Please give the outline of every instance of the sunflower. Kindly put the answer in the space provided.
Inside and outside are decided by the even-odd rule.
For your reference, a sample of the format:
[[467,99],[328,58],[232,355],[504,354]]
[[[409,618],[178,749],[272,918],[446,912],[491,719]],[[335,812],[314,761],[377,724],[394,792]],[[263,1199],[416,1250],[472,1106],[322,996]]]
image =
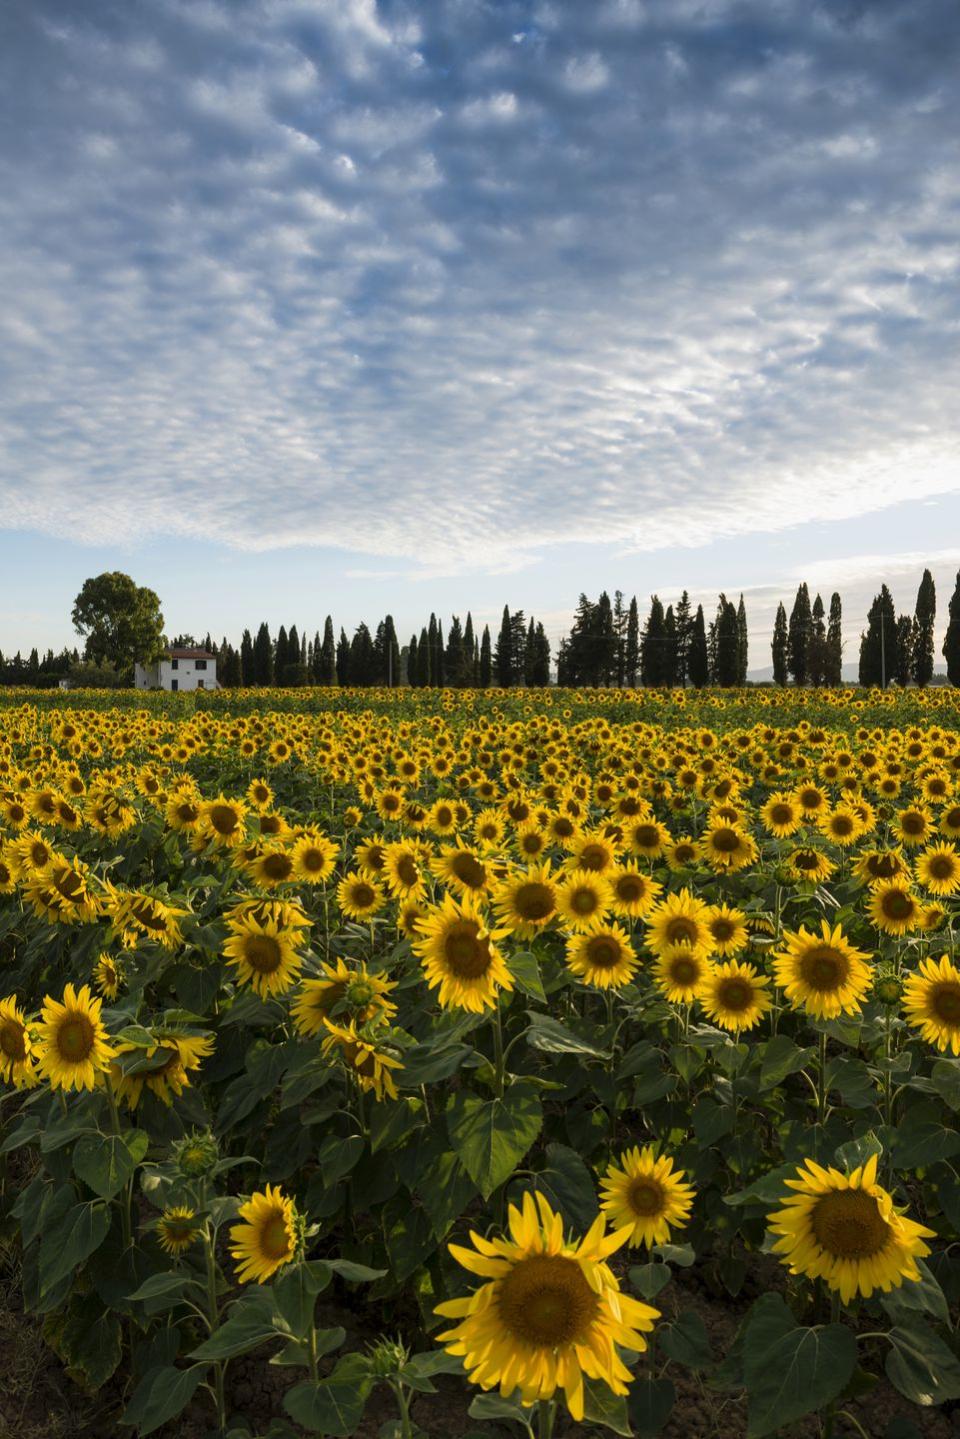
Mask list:
[[711,910],[685,887],[676,894],[670,894],[650,912],[648,918],[649,926],[646,936],[647,946],[656,954],[662,956],[681,944],[703,955],[709,952],[713,944],[709,923]]
[[924,805],[919,805],[900,810],[891,823],[891,827],[906,847],[918,847],[928,841],[934,831],[934,824],[930,810]]
[[397,927],[406,938],[412,941],[418,937],[420,923],[427,918],[429,912],[426,905],[418,898],[413,898],[403,902],[398,908],[397,915]]
[[684,1226],[688,1222],[694,1195],[693,1187],[684,1182],[685,1171],[674,1169],[673,1160],[664,1154],[657,1158],[655,1146],[651,1144],[642,1149],[634,1148],[621,1155],[619,1168],[611,1164],[601,1182],[600,1205],[611,1227],[618,1231],[624,1226],[631,1226],[630,1243],[634,1246],[644,1244],[649,1247],[669,1241],[672,1228]]
[[446,846],[431,862],[431,869],[436,878],[460,894],[482,894],[488,890],[492,881],[492,873],[488,864],[468,846],[460,843],[455,846]]
[[908,874],[909,868],[900,848],[889,850],[869,849],[860,853],[853,867],[853,874],[865,884],[873,884],[879,881],[897,878]]
[[54,1089],[74,1090],[92,1089],[101,1083],[115,1053],[108,1041],[106,1029],[101,1020],[101,1000],[92,996],[88,985],[77,991],[72,984],[66,984],[62,1003],[49,996],[44,998],[38,1032],[38,1060],[41,1073]]
[[600,830],[578,832],[572,837],[567,847],[569,851],[569,857],[565,864],[568,869],[582,869],[601,874],[613,868],[617,862],[617,847],[609,835]]
[[194,1211],[187,1207],[177,1206],[164,1209],[154,1226],[160,1246],[166,1252],[176,1257],[186,1252],[200,1236],[202,1227]]
[[386,1050],[380,1036],[368,1026],[360,1031],[353,1020],[343,1026],[325,1018],[324,1024],[327,1034],[322,1046],[323,1053],[328,1056],[336,1052],[350,1070],[363,1092],[373,1092],[379,1102],[387,1096],[396,1100],[397,1091],[392,1072],[403,1068],[402,1062]]
[[258,811],[268,810],[274,801],[274,792],[270,785],[262,778],[255,778],[247,788],[246,795],[251,806]]
[[557,911],[567,928],[578,931],[591,927],[611,905],[612,891],[609,883],[603,875],[590,870],[576,869],[567,874],[564,880],[557,886]]
[[293,1200],[285,1196],[280,1188],[267,1185],[263,1191],[256,1192],[239,1208],[239,1218],[244,1222],[230,1227],[231,1255],[237,1263],[237,1278],[242,1283],[251,1282],[264,1283],[280,1268],[294,1258],[298,1247],[298,1218]]
[[899,879],[880,881],[872,886],[866,909],[873,923],[883,932],[896,936],[901,936],[921,925],[923,914],[923,907],[919,898],[912,890],[909,884]]
[[201,819],[201,800],[191,791],[178,791],[168,797],[165,808],[165,814],[167,825],[174,830],[191,834],[197,830]]
[[916,861],[916,872],[918,880],[930,893],[940,896],[953,895],[960,887],[960,854],[953,845],[941,842],[925,850]]
[[797,882],[821,883],[830,877],[837,865],[826,855],[815,848],[808,847],[793,851],[786,859],[786,866]]
[[222,848],[236,847],[244,841],[246,808],[241,802],[229,800],[222,793],[214,799],[201,802],[198,827],[205,839]]
[[89,887],[89,876],[85,867],[78,861],[72,861],[60,855],[53,855],[47,867],[28,878],[25,887],[25,896],[32,904],[37,915],[53,923],[69,924],[76,923],[91,923],[99,916],[99,904]]
[[854,845],[863,832],[863,825],[857,812],[850,805],[840,804],[831,810],[823,812],[817,816],[817,825],[821,833],[839,847],[844,848]]
[[297,980],[302,964],[302,957],[298,952],[300,937],[295,929],[285,927],[272,918],[260,920],[252,916],[228,921],[228,936],[223,948],[224,955],[237,970],[237,982],[242,985],[249,983],[262,1000],[289,990]]
[[377,879],[383,874],[385,863],[387,841],[381,836],[374,836],[358,845],[354,853],[354,861],[363,875],[368,878]]
[[749,938],[745,913],[724,903],[710,907],[707,923],[711,935],[713,952],[723,957],[729,957],[740,953],[747,945]]
[[620,987],[630,982],[640,962],[631,945],[629,935],[619,924],[603,924],[599,919],[585,932],[574,934],[566,943],[566,963],[571,972],[587,983],[603,989]]
[[493,893],[493,902],[502,926],[524,940],[532,938],[555,917],[557,905],[557,884],[549,864],[534,865],[499,883]]
[[320,884],[327,880],[333,872],[336,860],[340,852],[338,845],[320,832],[309,831],[300,836],[293,845],[290,853],[293,864],[293,875],[296,880],[308,884]]
[[664,886],[645,874],[634,864],[617,865],[604,876],[610,888],[609,908],[619,917],[634,918],[645,916],[661,897]]
[[192,1036],[166,1031],[153,1031],[154,1043],[145,1047],[126,1042],[118,1043],[115,1052],[117,1056],[137,1052],[151,1067],[125,1071],[115,1062],[111,1067],[111,1078],[115,1092],[132,1112],[137,1108],[145,1086],[167,1107],[190,1085],[189,1072],[198,1069],[203,1061],[213,1050],[213,1036]]
[[654,981],[670,1003],[690,1004],[699,996],[712,971],[712,965],[704,952],[686,943],[678,943],[659,953],[653,968]]
[[11,845],[6,846],[0,838],[0,895],[15,893],[18,868]]
[[323,962],[321,978],[305,980],[291,1006],[291,1014],[298,1034],[309,1037],[321,1032],[328,1017],[335,1018],[340,1015],[351,1016],[361,1025],[379,1016],[388,1017],[396,1012],[396,1005],[386,997],[396,987],[395,983],[369,973],[366,964],[360,963],[354,968],[349,967],[342,958],[337,958],[333,966]]
[[666,860],[668,868],[674,873],[678,873],[698,867],[700,862],[700,855],[698,842],[688,837],[681,836],[669,846],[666,852]]
[[402,899],[419,897],[423,895],[428,874],[426,867],[429,851],[419,840],[406,840],[388,844],[385,848],[383,875],[394,898]]
[[717,872],[735,872],[747,867],[755,861],[758,853],[757,846],[751,835],[741,826],[729,824],[715,824],[706,830],[699,843],[698,848],[701,858]]
[[870,987],[872,975],[869,957],[846,941],[839,924],[832,930],[827,920],[822,920],[820,936],[801,926],[798,932],[785,932],[786,948],[773,956],[775,980],[794,1007],[802,1008],[816,1019],[833,1019],[842,1014],[858,1014],[860,1002]]
[[384,892],[378,883],[358,872],[347,873],[337,887],[337,900],[342,913],[350,918],[360,920],[370,918],[382,908],[385,902]]
[[507,828],[506,823],[502,815],[495,809],[485,809],[475,817],[473,832],[476,841],[483,849],[496,848],[503,843]]
[[114,926],[118,930],[131,930],[137,937],[152,940],[169,950],[177,949],[184,941],[179,921],[190,913],[187,909],[175,907],[151,895],[141,892],[124,892],[112,890],[109,907]]
[[955,1055],[960,1055],[960,971],[946,954],[937,961],[930,957],[920,960],[918,971],[907,979],[904,987],[903,1008],[909,1024],[918,1029],[922,1037],[941,1051],[949,1050]]
[[102,996],[110,1001],[115,1000],[124,981],[125,975],[123,967],[117,959],[106,953],[102,953],[96,962],[93,973],[93,978],[97,988]]
[[834,1168],[824,1168],[809,1158],[797,1170],[797,1178],[784,1181],[794,1193],[785,1199],[783,1208],[767,1216],[773,1234],[779,1236],[772,1247],[792,1274],[824,1279],[831,1290],[839,1292],[842,1302],[849,1303],[858,1293],[867,1299],[877,1288],[885,1292],[920,1278],[917,1261],[931,1252],[923,1240],[933,1236],[933,1231],[909,1219],[894,1207],[891,1195],[877,1183],[877,1155],[847,1176]]
[[513,990],[513,980],[495,941],[502,936],[502,931],[490,932],[486,918],[475,899],[466,895],[460,902],[447,894],[440,904],[429,909],[427,917],[419,925],[419,937],[413,944],[414,951],[421,960],[429,988],[437,988],[439,1002],[443,1008],[454,1007],[478,1013],[496,1006],[499,989]]
[[35,1068],[31,1035],[14,994],[0,1000],[0,1078],[17,1089],[33,1088],[39,1083]]
[[660,858],[672,841],[672,837],[666,826],[652,818],[645,817],[631,823],[626,830],[625,835],[628,847],[633,854],[652,860]]
[[794,796],[781,792],[772,794],[760,810],[760,817],[770,834],[779,839],[790,836],[801,826],[804,816],[803,806]]
[[714,966],[699,994],[699,1000],[708,1018],[725,1029],[737,1034],[741,1031],[755,1027],[772,1004],[768,991],[769,980],[752,965],[733,959]]
[[605,1260],[629,1240],[629,1227],[607,1236],[602,1214],[579,1243],[564,1238],[561,1220],[542,1194],[526,1194],[521,1209],[511,1204],[508,1211],[509,1237],[487,1239],[471,1231],[472,1249],[450,1244],[450,1253],[461,1266],[488,1281],[468,1296],[437,1305],[436,1313],[457,1323],[437,1337],[450,1354],[462,1357],[470,1380],[486,1390],[499,1386],[505,1398],[518,1389],[524,1406],[549,1399],[562,1388],[572,1418],[579,1424],[584,1418],[583,1376],[603,1381],[616,1394],[626,1394],[631,1375],[618,1355],[618,1347],[642,1354],[659,1311],[620,1292],[619,1284]]

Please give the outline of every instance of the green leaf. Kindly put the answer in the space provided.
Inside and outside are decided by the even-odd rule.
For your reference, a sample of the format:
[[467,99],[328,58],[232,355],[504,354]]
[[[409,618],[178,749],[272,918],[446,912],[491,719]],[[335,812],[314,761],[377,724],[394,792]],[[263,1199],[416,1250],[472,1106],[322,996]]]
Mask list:
[[460,1091],[453,1096],[447,1111],[448,1132],[455,1151],[485,1199],[507,1180],[538,1136],[542,1121],[541,1102],[534,1087],[519,1079],[509,1087],[503,1097],[487,1101],[466,1091]]
[[127,1296],[129,1302],[143,1302],[165,1297],[181,1296],[190,1286],[196,1287],[199,1282],[181,1273],[169,1272],[150,1276],[136,1291]]
[[625,1436],[632,1436],[632,1430],[628,1416],[626,1397],[615,1395],[604,1381],[584,1378],[584,1420],[588,1423],[600,1424],[617,1434]]
[[562,1214],[570,1227],[586,1232],[597,1216],[598,1206],[595,1185],[589,1170],[577,1151],[558,1143],[551,1143],[546,1146],[547,1165],[536,1175],[537,1187],[544,1192],[554,1209]]
[[838,1146],[835,1152],[835,1158],[838,1164],[848,1171],[862,1166],[872,1157],[883,1153],[883,1144],[872,1130],[859,1137]]
[[530,951],[521,951],[510,954],[508,962],[508,967],[520,990],[524,993],[542,1003],[546,1003],[546,997],[541,979],[539,965],[535,956]]
[[672,1274],[668,1264],[657,1262],[649,1262],[642,1265],[631,1267],[628,1274],[630,1284],[644,1299],[651,1301],[671,1282]]
[[785,1180],[796,1178],[797,1164],[785,1164],[763,1175],[746,1188],[724,1197],[724,1203],[733,1207],[757,1205],[767,1208],[781,1203],[790,1192],[785,1187]]
[[386,1100],[372,1106],[369,1122],[371,1151],[374,1155],[384,1148],[393,1149],[424,1121],[424,1109],[422,1101],[411,1097],[392,1101]]
[[708,1368],[713,1362],[713,1355],[703,1320],[693,1310],[680,1315],[676,1321],[662,1325],[656,1331],[658,1344],[668,1358],[693,1370]]
[[938,1120],[914,1121],[907,1115],[901,1124],[894,1145],[893,1156],[897,1169],[914,1169],[952,1158],[960,1152],[960,1136],[954,1126],[947,1127]]
[[609,1059],[609,1051],[598,1047],[593,1041],[585,1039],[552,1018],[534,1011],[527,1011],[531,1026],[527,1036],[529,1044],[535,1048],[547,1053],[573,1053],[601,1059]]
[[748,1439],[776,1433],[806,1414],[822,1408],[838,1396],[848,1383],[856,1364],[857,1346],[853,1331],[840,1323],[817,1328],[803,1328],[796,1326],[764,1343],[763,1326],[758,1323],[756,1334],[751,1324],[747,1335],[744,1356],[744,1369],[748,1398]]
[[497,1393],[480,1393],[472,1401],[468,1410],[469,1417],[474,1419],[489,1420],[505,1419],[520,1423],[526,1426],[530,1411],[511,1398],[504,1399]]
[[196,1364],[187,1369],[179,1369],[168,1366],[157,1366],[147,1371],[134,1393],[123,1415],[121,1422],[137,1429],[141,1436],[147,1436],[182,1412],[190,1401],[203,1379],[206,1371],[204,1364]]
[[960,1112],[960,1064],[954,1060],[941,1059],[934,1064],[930,1077],[937,1092],[947,1105],[955,1112]]
[[347,1282],[360,1283],[372,1282],[384,1276],[388,1271],[368,1267],[350,1260],[339,1259],[325,1259],[323,1263]]
[[942,1288],[924,1261],[918,1259],[916,1263],[921,1279],[914,1281],[906,1281],[888,1294],[880,1294],[880,1302],[895,1323],[901,1319],[909,1327],[917,1312],[928,1314],[936,1321],[949,1327],[951,1323],[949,1307]]
[[447,1079],[460,1070],[466,1059],[476,1054],[472,1047],[461,1043],[446,1041],[429,1041],[413,1047],[404,1054],[402,1070],[397,1073],[398,1086],[406,1089],[417,1088]]
[[935,1332],[919,1321],[898,1325],[887,1335],[890,1345],[885,1362],[885,1370],[892,1384],[911,1402],[926,1407],[960,1398],[960,1363],[954,1353]]
[[148,1136],[144,1131],[130,1129],[120,1136],[86,1136],[80,1139],[73,1152],[73,1168],[78,1177],[102,1199],[109,1200],[115,1197],[134,1174],[137,1165],[145,1156],[148,1146]]
[[782,1083],[787,1077],[803,1068],[813,1053],[812,1049],[802,1049],[787,1035],[780,1034],[772,1037],[764,1046],[760,1072],[760,1086],[762,1090],[770,1089]]
[[653,1439],[663,1428],[670,1416],[676,1400],[675,1387],[669,1379],[641,1379],[634,1380],[628,1399],[628,1411],[638,1439]]
[[[284,1407],[293,1419],[310,1432],[345,1439],[354,1434],[361,1420],[365,1406],[373,1385],[364,1356],[351,1355],[340,1361],[330,1376],[315,1386],[308,1381],[294,1386],[284,1397]],[[364,1360],[364,1370],[357,1364],[348,1361]]]
[[41,1293],[48,1293],[59,1281],[67,1276],[93,1253],[105,1239],[110,1228],[110,1212],[106,1204],[100,1202],[80,1203],[69,1211],[62,1222],[53,1232],[47,1231],[41,1239],[39,1270]]
[[651,1252],[659,1257],[667,1264],[673,1264],[681,1268],[689,1268],[695,1263],[696,1255],[693,1246],[689,1244],[679,1245],[663,1243],[654,1246]]
[[273,1294],[268,1288],[250,1289],[229,1307],[226,1320],[202,1343],[189,1354],[190,1358],[207,1363],[227,1359],[239,1354],[248,1352],[262,1343],[279,1335],[288,1338],[293,1337],[287,1323],[275,1312]]
[[350,1173],[359,1161],[365,1149],[365,1140],[359,1136],[342,1137],[330,1136],[321,1144],[317,1154],[318,1169],[323,1178],[324,1186],[329,1189]]
[[81,1370],[91,1388],[98,1389],[110,1378],[120,1364],[122,1331],[119,1317],[113,1312],[106,1309],[95,1294],[72,1298],[68,1317],[59,1338],[59,1351],[70,1370]]
[[284,1267],[275,1281],[273,1287],[275,1305],[280,1316],[297,1338],[305,1338],[311,1326],[317,1297],[329,1284],[332,1270],[321,1262],[312,1264],[301,1261]]

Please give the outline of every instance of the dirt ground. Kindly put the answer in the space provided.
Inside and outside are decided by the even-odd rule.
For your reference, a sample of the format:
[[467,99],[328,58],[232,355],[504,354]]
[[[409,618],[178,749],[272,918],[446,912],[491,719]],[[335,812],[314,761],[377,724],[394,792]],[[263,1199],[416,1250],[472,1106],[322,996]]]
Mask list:
[[[16,1268],[10,1260],[0,1274],[0,1439],[110,1439],[131,1434],[117,1423],[125,1399],[119,1385],[111,1383],[97,1395],[87,1395],[70,1381],[43,1340],[40,1323],[20,1312]],[[678,1271],[674,1283],[658,1300],[667,1318],[677,1308],[695,1310],[703,1320],[716,1356],[725,1354],[742,1315],[759,1293],[781,1285],[777,1266],[759,1262],[736,1301],[712,1295],[699,1272]],[[663,1439],[738,1439],[746,1434],[746,1405],[740,1399],[714,1392],[687,1371],[673,1365],[669,1371],[677,1390],[677,1405],[662,1433]],[[256,1432],[266,1430],[273,1418],[284,1417],[282,1399],[285,1388],[302,1377],[298,1370],[280,1369],[268,1363],[269,1350],[231,1362],[228,1374],[228,1395],[235,1417],[247,1419]],[[847,1405],[869,1439],[886,1439],[891,1419],[904,1415],[924,1439],[956,1439],[960,1434],[960,1404],[922,1412],[910,1406],[883,1380],[869,1394]],[[441,1376],[435,1380],[439,1393],[417,1399],[412,1416],[428,1435],[454,1439],[479,1425],[466,1416],[472,1395],[458,1379]],[[375,1336],[366,1318],[335,1304],[322,1305],[318,1320],[323,1326],[342,1325],[348,1332],[347,1348],[362,1348]],[[159,1432],[159,1439],[208,1439],[212,1415],[206,1402],[197,1402],[179,1419]],[[381,1424],[397,1416],[388,1393],[375,1391],[355,1439],[376,1439]],[[568,1420],[558,1425],[558,1436],[609,1436],[609,1432]],[[794,1439],[819,1439],[821,1429],[812,1418],[783,1431]],[[835,1439],[855,1439],[858,1430],[841,1416],[834,1430]],[[492,1439],[508,1439],[511,1429],[485,1426]],[[910,1430],[894,1431],[897,1439],[910,1439]]]

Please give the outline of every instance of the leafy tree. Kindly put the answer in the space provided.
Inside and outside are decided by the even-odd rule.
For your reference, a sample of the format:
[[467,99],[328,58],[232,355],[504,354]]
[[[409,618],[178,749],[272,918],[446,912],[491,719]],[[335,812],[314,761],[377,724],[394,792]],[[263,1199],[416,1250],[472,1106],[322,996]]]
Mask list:
[[925,569],[918,592],[915,609],[915,628],[913,637],[910,668],[911,676],[920,688],[926,687],[932,678],[934,670],[934,640],[936,609],[936,595],[934,582],[930,569]]
[[808,651],[808,672],[811,685],[819,688],[824,682],[828,662],[825,612],[821,596],[818,592],[812,607],[812,627],[810,643]]
[[914,643],[915,620],[910,615],[900,615],[897,620],[896,637],[896,655],[894,677],[899,685],[904,688],[910,683]]
[[497,686],[501,688],[510,687],[514,670],[514,630],[509,609],[505,604],[503,611],[500,629],[493,659],[494,672]]
[[862,634],[859,667],[859,683],[863,686],[887,686],[896,671],[897,647],[897,624],[893,599],[885,583],[872,603],[868,616],[868,629]]
[[692,621],[688,654],[688,676],[692,685],[698,689],[706,685],[709,677],[709,668],[706,633],[702,605],[698,605],[695,617]]
[[350,663],[351,649],[350,642],[342,625],[336,648],[336,681],[341,686],[348,685],[351,681]]
[[636,686],[639,667],[639,622],[637,602],[635,596],[631,598],[628,614],[625,643],[625,657],[624,676],[625,684],[632,689]]
[[788,626],[788,649],[787,656],[788,670],[796,685],[805,687],[808,677],[808,653],[812,630],[812,614],[807,583],[803,582],[798,589]]
[[786,611],[782,602],[779,602],[774,625],[771,647],[774,683],[780,686],[786,686],[788,679],[787,657],[788,653],[788,631]]
[[492,662],[491,641],[489,626],[485,625],[481,641],[479,661],[479,685],[483,688],[490,688],[492,676]]
[[828,685],[836,687],[842,685],[842,659],[843,651],[841,598],[835,591],[831,596],[826,639],[826,648],[827,662],[825,668],[825,681]]
[[642,682],[646,687],[657,687],[664,683],[663,677],[666,639],[665,628],[665,617],[662,603],[657,595],[651,597],[651,606],[640,643],[640,662]]
[[731,687],[739,683],[739,658],[740,636],[737,608],[721,593],[715,624],[716,646],[715,672],[717,683],[724,687]]
[[268,627],[265,621],[259,628],[253,646],[253,683],[261,688],[273,684],[274,672],[273,648]]
[[955,588],[948,607],[948,624],[941,651],[946,661],[948,679],[953,686],[960,685],[960,571],[958,571]]
[[420,681],[418,642],[415,633],[410,640],[407,651],[407,682],[412,687],[419,687]]
[[76,632],[85,638],[85,658],[98,665],[112,665],[125,677],[132,676],[134,663],[149,665],[159,660],[164,652],[163,621],[159,598],[153,590],[137,585],[131,577],[115,570],[87,579],[75,600],[72,612],[72,621]]
[[249,629],[244,629],[241,641],[240,656],[241,682],[243,686],[252,686],[255,682],[254,646],[252,637]]

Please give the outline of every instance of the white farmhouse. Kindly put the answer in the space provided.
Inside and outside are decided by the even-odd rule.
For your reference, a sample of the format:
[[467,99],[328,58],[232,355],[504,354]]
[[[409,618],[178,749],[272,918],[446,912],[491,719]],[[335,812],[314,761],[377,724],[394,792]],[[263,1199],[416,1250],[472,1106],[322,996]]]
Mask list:
[[215,656],[206,650],[198,648],[170,647],[160,661],[150,666],[135,665],[134,685],[138,689],[161,688],[168,691],[195,691],[201,689],[218,689]]

